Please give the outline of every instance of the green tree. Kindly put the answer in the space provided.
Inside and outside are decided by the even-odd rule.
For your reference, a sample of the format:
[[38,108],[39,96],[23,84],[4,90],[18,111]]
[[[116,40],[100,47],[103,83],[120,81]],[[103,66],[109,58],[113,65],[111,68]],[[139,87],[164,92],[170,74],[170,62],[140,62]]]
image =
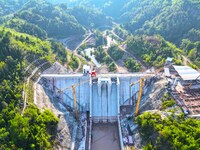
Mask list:
[[129,69],[131,72],[137,72],[141,69],[141,65],[138,63],[132,58],[128,58],[125,62],[125,67]]
[[116,70],[117,69],[115,63],[113,61],[108,67],[109,71],[112,72]]

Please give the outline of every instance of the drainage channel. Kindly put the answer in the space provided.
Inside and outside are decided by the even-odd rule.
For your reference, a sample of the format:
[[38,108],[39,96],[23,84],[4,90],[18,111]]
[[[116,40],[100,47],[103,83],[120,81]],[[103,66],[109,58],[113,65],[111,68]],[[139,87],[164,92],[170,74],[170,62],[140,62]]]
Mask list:
[[93,123],[92,126],[91,144],[91,150],[120,150],[120,140],[118,130],[118,124],[116,123]]

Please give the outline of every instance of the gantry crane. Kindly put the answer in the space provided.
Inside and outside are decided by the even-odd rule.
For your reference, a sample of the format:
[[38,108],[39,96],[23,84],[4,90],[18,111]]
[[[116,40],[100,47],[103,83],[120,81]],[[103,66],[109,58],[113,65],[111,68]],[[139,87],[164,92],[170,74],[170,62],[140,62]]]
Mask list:
[[[152,75],[153,74],[147,74],[147,75],[141,78],[137,81],[130,84],[130,88],[131,87],[136,84],[140,83],[139,94],[138,92],[138,97],[136,105],[135,115],[136,117],[139,113],[139,109],[140,103],[142,96],[143,91],[143,87],[145,84],[145,79],[146,79]],[[163,67],[161,68],[160,69],[156,71],[155,75],[156,75],[165,68]],[[166,66],[164,67],[168,67],[172,65],[173,64],[170,64]]]

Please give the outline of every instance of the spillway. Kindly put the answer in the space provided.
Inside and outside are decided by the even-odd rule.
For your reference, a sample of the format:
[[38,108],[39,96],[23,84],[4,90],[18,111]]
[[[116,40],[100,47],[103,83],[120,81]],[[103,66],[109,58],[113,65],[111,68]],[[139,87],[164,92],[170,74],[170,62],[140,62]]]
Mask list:
[[[77,75],[46,75],[40,76],[46,79],[51,83],[49,87],[60,100],[72,108],[74,107],[74,103],[73,96],[71,88],[72,84],[76,85],[75,92],[76,90],[77,109],[81,112],[89,112],[88,119],[87,141],[86,149],[91,150],[98,150],[98,145],[101,146],[100,149],[102,149],[102,146],[101,141],[106,140],[108,145],[114,141],[113,145],[113,149],[123,149],[123,144],[122,140],[121,129],[119,121],[120,115],[120,106],[125,105],[133,105],[137,96],[139,89],[139,83],[130,88],[130,84],[140,79],[144,75],[126,75],[124,76],[119,74],[118,76],[108,76],[104,75],[103,77],[91,78],[87,76]],[[94,143],[94,140],[98,140],[96,139],[101,138],[98,143]],[[105,131],[107,127],[109,131]],[[114,136],[108,136],[112,134]]]
[[119,102],[117,96],[117,87],[116,78],[115,80],[110,78],[101,78],[92,83],[92,100],[91,98],[92,107],[90,108],[92,120],[95,122],[105,122],[103,123],[109,122],[113,122],[117,121],[118,109],[118,104]]

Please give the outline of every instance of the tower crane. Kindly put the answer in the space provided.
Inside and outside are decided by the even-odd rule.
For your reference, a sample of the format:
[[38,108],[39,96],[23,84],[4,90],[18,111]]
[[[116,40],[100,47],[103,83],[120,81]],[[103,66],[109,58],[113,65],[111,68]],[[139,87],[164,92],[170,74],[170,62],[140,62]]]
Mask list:
[[[90,81],[90,78],[89,80],[84,80],[86,81],[79,82],[75,84],[73,84],[70,86],[64,88],[58,91],[58,92],[62,94],[63,92],[69,89],[72,89],[73,100],[74,104],[75,114],[77,121],[79,117],[78,116],[77,102],[76,97],[76,87],[82,84],[86,83]],[[95,70],[93,70],[91,71],[89,66],[86,65],[85,64],[83,69],[84,71],[83,75],[88,75],[92,78],[91,79],[94,79],[97,75]]]
[[63,92],[69,89],[73,90],[72,91],[73,99],[73,101],[75,112],[75,116],[78,121],[79,116],[78,115],[77,101],[76,98],[76,87],[82,84],[86,83],[90,81],[90,79],[88,80],[84,80],[86,81],[79,82],[75,84],[73,84],[70,86],[64,88],[58,91],[58,92],[62,94]]
[[[145,79],[146,79],[152,75],[153,74],[147,74],[147,75],[141,78],[137,81],[130,84],[130,88],[131,87],[136,84],[140,83],[140,87],[139,90],[138,97],[136,105],[135,115],[136,117],[139,113],[139,108],[142,96],[143,91],[143,87],[145,84]],[[161,68],[160,69],[156,71],[155,75],[156,75],[165,68],[163,67]],[[172,65],[173,64],[170,64],[168,65],[164,67],[168,67]]]

